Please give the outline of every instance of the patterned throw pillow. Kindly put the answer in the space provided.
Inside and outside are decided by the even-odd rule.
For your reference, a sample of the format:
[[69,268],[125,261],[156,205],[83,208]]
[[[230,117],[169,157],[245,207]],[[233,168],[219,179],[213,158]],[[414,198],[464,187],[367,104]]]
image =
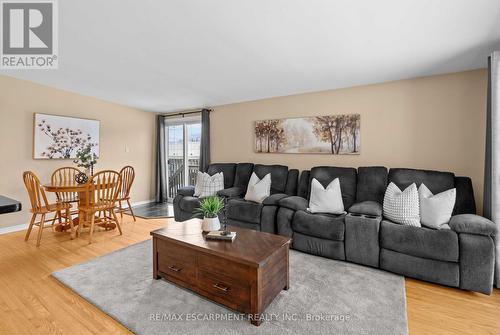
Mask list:
[[271,182],[271,175],[270,173],[266,175],[261,179],[253,172],[249,181],[247,191],[245,195],[244,199],[248,201],[253,201],[261,204],[264,199],[270,196]]
[[391,182],[386,190],[383,203],[383,216],[396,223],[413,226],[420,227],[419,196],[416,184],[414,183],[409,186],[402,192],[395,184]]
[[201,198],[203,198],[217,195],[217,192],[224,189],[224,178],[222,172],[215,174],[211,176],[207,173],[198,172],[196,181],[195,188],[194,196]]

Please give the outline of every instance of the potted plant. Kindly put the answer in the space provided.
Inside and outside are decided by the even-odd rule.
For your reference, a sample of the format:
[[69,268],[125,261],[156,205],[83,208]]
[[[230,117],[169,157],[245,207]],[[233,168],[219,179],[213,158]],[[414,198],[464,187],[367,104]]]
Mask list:
[[76,154],[76,158],[73,162],[77,164],[77,166],[85,169],[85,171],[76,175],[74,180],[78,183],[83,183],[87,182],[89,175],[93,175],[93,167],[97,162],[97,156],[92,150],[93,144],[87,144],[87,145],[79,149]]
[[193,214],[194,213],[193,217],[203,217],[202,230],[205,232],[211,231],[215,231],[220,229],[220,222],[218,216],[220,212],[224,207],[224,203],[223,199],[217,196],[213,196],[205,198],[200,201],[200,206],[194,210]]

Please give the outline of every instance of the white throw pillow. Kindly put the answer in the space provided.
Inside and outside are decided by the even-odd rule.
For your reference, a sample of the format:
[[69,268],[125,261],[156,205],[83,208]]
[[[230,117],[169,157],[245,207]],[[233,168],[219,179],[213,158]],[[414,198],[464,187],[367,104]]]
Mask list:
[[422,183],[418,189],[420,205],[420,210],[421,224],[431,228],[440,229],[446,228],[446,226],[449,222],[451,218],[455,204],[456,198],[456,190],[455,188],[439,193],[435,195]]
[[211,176],[207,173],[198,172],[196,181],[195,188],[194,196],[201,198],[203,198],[217,195],[217,192],[224,189],[224,178],[222,172],[214,174],[215,175]]
[[420,227],[419,195],[416,184],[414,183],[409,186],[402,192],[395,184],[391,182],[387,188],[384,196],[383,209],[383,215],[388,219],[396,223],[407,225]]
[[311,182],[311,193],[309,203],[309,211],[312,213],[319,213],[344,214],[344,208],[341,191],[339,178],[335,178],[325,189],[322,185],[317,179],[313,178]]
[[271,182],[271,175],[270,173],[266,175],[261,179],[253,172],[249,181],[247,191],[244,198],[246,200],[255,202],[260,203],[266,198],[270,196]]

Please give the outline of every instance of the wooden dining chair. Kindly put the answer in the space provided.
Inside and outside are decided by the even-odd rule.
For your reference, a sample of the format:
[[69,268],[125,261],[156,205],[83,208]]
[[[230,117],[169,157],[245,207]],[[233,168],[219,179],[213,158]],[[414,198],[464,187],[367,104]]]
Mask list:
[[[119,234],[122,235],[122,230],[115,212],[116,204],[121,187],[122,181],[120,173],[112,170],[105,170],[97,173],[91,177],[87,184],[86,191],[86,196],[81,206],[79,206],[80,216],[86,218],[85,223],[90,224],[89,239],[89,243],[92,243],[92,239],[94,231],[94,227],[96,223],[96,214],[100,214],[97,218],[99,221],[98,223],[102,224],[106,227],[110,223],[115,223],[119,231]],[[80,222],[78,229],[78,233],[80,236],[83,224]]]
[[[45,223],[51,221],[46,219],[46,215],[50,213],[54,213],[53,219],[51,220],[53,225],[57,217],[62,222],[62,212],[64,212],[65,223],[70,225],[71,233],[71,238],[73,238],[74,231],[73,230],[73,222],[70,215],[70,211],[71,205],[68,203],[58,202],[50,204],[47,199],[45,192],[37,176],[32,171],[27,171],[23,173],[23,178],[30,200],[32,217],[27,231],[25,237],[26,242],[29,238],[30,234],[34,225],[39,227],[36,246],[38,247],[40,244],[42,232],[45,227]],[[40,221],[36,223],[36,216],[41,215]]]
[[130,192],[133,182],[135,178],[135,169],[131,166],[126,166],[120,170],[120,174],[122,178],[122,184],[118,198],[118,210],[120,214],[121,218],[123,218],[123,213],[128,210],[122,207],[122,201],[126,201],[128,205],[128,209],[132,215],[135,223],[136,218],[130,203]]
[[[76,183],[75,176],[81,172],[80,170],[74,167],[63,167],[56,170],[52,173],[51,179],[51,183],[55,185],[58,184],[66,185],[69,184]],[[58,202],[71,203],[78,202],[78,192],[56,192],[56,197]]]

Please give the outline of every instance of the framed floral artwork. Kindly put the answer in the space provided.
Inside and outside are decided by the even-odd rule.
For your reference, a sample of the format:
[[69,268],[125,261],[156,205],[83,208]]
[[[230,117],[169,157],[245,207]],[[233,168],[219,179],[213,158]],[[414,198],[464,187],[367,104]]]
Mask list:
[[75,159],[77,151],[90,144],[94,153],[99,157],[99,139],[100,121],[89,119],[34,113],[33,159]]

